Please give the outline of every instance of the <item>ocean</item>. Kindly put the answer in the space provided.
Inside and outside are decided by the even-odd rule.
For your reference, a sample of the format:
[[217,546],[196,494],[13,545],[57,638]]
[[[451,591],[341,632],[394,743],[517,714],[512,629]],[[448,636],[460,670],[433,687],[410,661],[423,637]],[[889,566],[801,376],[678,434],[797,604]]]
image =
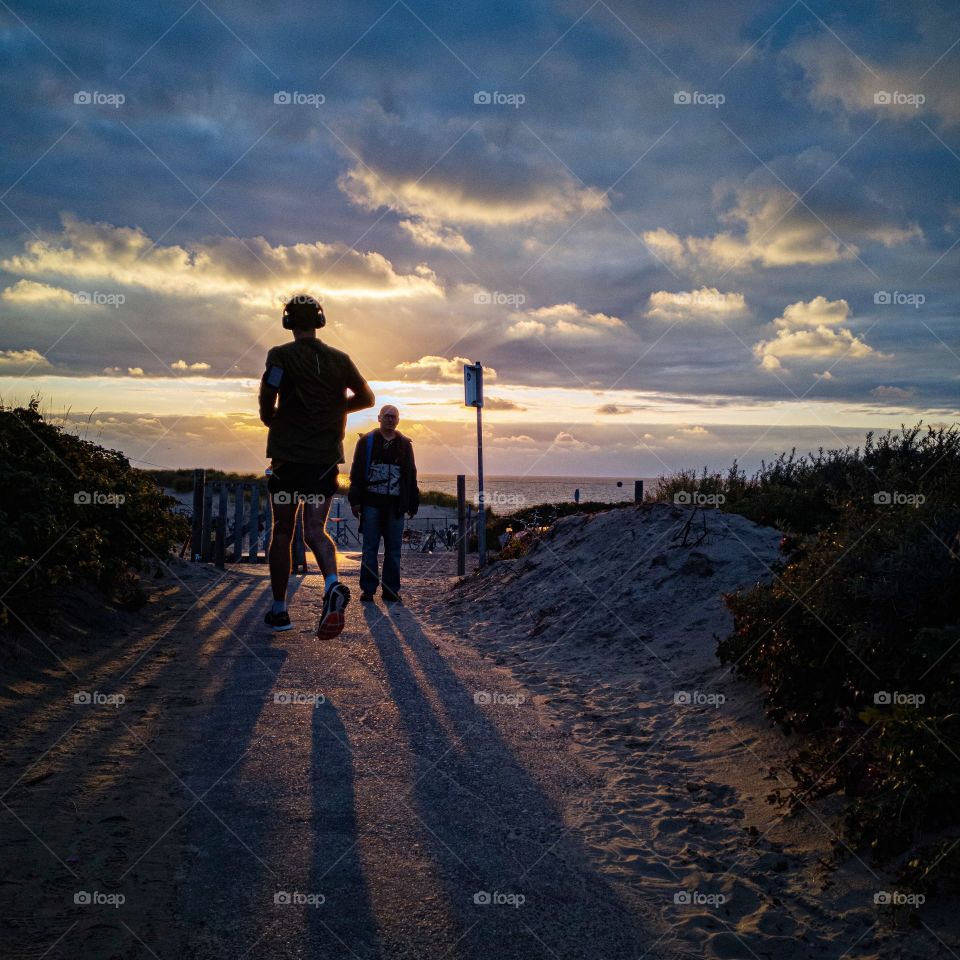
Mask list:
[[[485,498],[487,505],[499,512],[508,512],[509,508],[517,509],[538,504],[566,502],[575,500],[575,491],[579,489],[581,502],[621,503],[634,501],[634,479],[643,479],[646,491],[656,483],[656,478],[543,477],[532,476],[485,476]],[[456,495],[456,477],[451,475],[419,474],[418,481],[421,491],[431,490]],[[467,502],[475,502],[477,493],[476,477],[468,475],[466,479]]]

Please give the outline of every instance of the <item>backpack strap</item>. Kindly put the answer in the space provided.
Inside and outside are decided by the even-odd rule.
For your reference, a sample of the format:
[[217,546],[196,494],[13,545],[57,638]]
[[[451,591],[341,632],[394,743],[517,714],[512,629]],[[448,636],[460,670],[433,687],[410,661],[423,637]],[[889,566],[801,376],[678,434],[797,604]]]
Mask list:
[[366,464],[364,480],[368,481],[371,462],[375,431],[372,431],[366,435]]

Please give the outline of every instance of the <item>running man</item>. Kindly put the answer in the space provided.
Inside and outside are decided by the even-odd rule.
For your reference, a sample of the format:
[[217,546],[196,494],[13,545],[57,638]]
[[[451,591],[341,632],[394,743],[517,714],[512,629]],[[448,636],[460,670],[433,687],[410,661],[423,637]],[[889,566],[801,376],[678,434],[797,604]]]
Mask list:
[[326,519],[337,487],[338,465],[344,462],[343,441],[347,414],[373,406],[376,398],[348,355],[323,343],[315,333],[326,324],[323,308],[313,298],[300,294],[286,303],[282,321],[284,329],[292,330],[293,341],[269,349],[259,394],[260,420],[269,428],[266,454],[271,460],[271,475],[268,482],[273,519],[269,559],[273,604],[264,621],[277,632],[292,629],[285,599],[291,567],[291,548],[297,512],[303,502],[304,538],[314,554],[324,579],[324,604],[316,635],[322,640],[336,638],[343,630],[345,609],[350,599],[349,589],[338,581],[335,544],[326,530]]
[[[362,561],[360,577],[361,601],[373,601],[378,584],[382,585],[384,601],[403,604],[400,594],[400,568],[404,515],[412,518],[418,511],[420,498],[412,441],[397,430],[400,418],[398,408],[386,404],[378,415],[379,428],[359,437],[355,450],[350,473],[349,500],[354,516],[360,518],[363,541]],[[381,538],[384,544],[384,557],[381,577],[378,567],[378,551]]]

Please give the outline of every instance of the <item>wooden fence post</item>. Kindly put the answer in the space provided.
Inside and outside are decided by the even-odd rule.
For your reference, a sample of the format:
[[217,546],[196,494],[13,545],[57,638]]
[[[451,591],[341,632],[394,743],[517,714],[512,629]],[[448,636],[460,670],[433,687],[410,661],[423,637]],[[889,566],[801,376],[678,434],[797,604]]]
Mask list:
[[207,481],[204,488],[203,515],[203,527],[201,551],[201,558],[202,562],[209,562],[212,558],[212,550],[213,546],[212,539],[213,511],[212,513],[213,483]]
[[634,489],[634,499],[635,503],[643,503],[643,480],[635,480]]
[[234,508],[234,527],[233,562],[239,562],[242,556],[244,517],[244,495],[246,488],[246,484],[238,482],[234,484],[235,501]]
[[457,572],[458,576],[465,576],[467,536],[465,519],[466,513],[465,475],[457,475]]
[[221,481],[219,487],[218,510],[216,524],[215,563],[219,569],[224,569],[225,565],[228,503],[229,489],[226,481]]
[[256,562],[258,558],[259,524],[260,520],[260,483],[252,483],[250,486],[250,510],[249,545],[248,560],[251,562]]
[[205,469],[199,468],[194,470],[193,484],[193,506],[191,540],[191,561],[196,562],[201,559],[202,549],[204,499],[205,475]]

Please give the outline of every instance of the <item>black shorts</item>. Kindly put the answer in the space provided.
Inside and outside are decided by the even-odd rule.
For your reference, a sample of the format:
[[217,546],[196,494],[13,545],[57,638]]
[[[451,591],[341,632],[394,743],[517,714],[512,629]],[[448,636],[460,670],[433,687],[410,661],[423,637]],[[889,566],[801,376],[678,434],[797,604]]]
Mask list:
[[[294,497],[316,498],[321,496],[326,499],[333,497],[338,489],[338,465],[290,462],[274,462],[267,486],[271,495],[286,494],[283,500],[292,503]],[[275,502],[281,502],[274,497]]]

